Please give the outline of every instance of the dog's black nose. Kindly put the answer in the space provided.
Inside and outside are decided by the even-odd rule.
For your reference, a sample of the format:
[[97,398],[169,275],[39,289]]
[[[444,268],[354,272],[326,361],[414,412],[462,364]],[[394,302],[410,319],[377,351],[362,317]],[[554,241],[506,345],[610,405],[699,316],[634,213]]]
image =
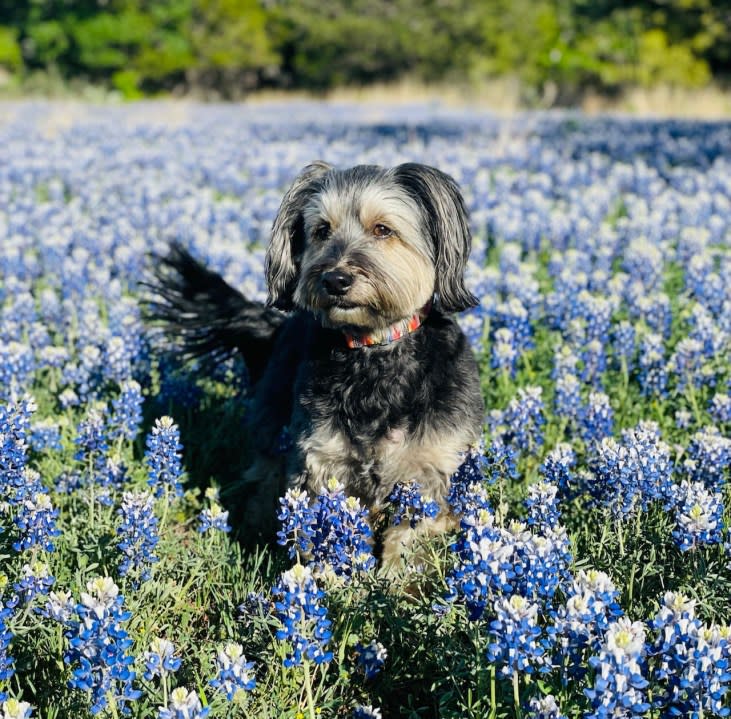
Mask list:
[[341,296],[347,293],[352,284],[353,280],[352,276],[341,271],[330,271],[323,274],[321,280],[323,286],[329,295],[336,296]]

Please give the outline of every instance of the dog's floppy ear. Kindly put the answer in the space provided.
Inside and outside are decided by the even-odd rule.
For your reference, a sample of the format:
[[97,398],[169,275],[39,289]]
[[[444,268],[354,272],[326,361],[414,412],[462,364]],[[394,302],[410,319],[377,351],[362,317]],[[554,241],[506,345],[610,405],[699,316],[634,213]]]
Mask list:
[[436,276],[435,290],[440,308],[447,312],[458,312],[477,305],[479,301],[464,285],[464,272],[471,247],[471,235],[463,199],[456,182],[448,175],[433,167],[415,163],[406,163],[395,168],[394,173],[397,183],[407,191],[419,204],[423,212],[433,245]]
[[304,229],[303,210],[306,204],[317,188],[317,181],[333,167],[322,161],[317,161],[305,167],[295,180],[283,198],[273,225],[271,240],[267,250],[265,263],[268,292],[268,305],[284,310],[292,310],[292,299],[298,271],[298,262],[304,249]]

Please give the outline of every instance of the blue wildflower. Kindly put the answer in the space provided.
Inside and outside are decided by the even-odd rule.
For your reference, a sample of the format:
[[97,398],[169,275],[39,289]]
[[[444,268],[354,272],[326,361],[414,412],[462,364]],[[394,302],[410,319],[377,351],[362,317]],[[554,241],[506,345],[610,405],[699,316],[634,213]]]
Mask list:
[[534,454],[543,443],[543,437],[542,428],[545,423],[544,408],[541,387],[525,387],[518,390],[518,396],[510,401],[502,416],[502,423],[506,426],[502,436],[504,443],[511,443],[519,450]]
[[557,416],[569,420],[578,421],[581,410],[581,386],[577,376],[567,373],[557,379],[555,386],[554,409]]
[[35,452],[41,452],[47,450],[60,450],[62,447],[60,439],[61,437],[60,428],[58,424],[49,418],[32,423],[31,428],[29,441],[32,448]]
[[180,668],[182,661],[180,657],[176,656],[174,644],[168,640],[156,637],[151,640],[149,651],[144,652],[143,657],[145,668],[144,678],[149,681],[158,676],[164,678],[169,675],[174,674]]
[[731,425],[731,396],[728,394],[718,393],[710,400],[709,412],[713,421],[719,424],[727,423]]
[[24,564],[21,571],[22,575],[18,581],[14,583],[13,588],[16,593],[22,602],[27,604],[33,600],[37,595],[46,595],[55,582],[55,578],[51,575],[49,566],[45,563],[36,559],[30,564],[28,563]]
[[356,648],[358,665],[365,675],[366,680],[372,679],[384,668],[387,655],[387,650],[382,644],[374,639],[367,645],[358,642]]
[[591,701],[593,712],[587,715],[587,719],[607,719],[611,717],[629,718],[645,714],[650,707],[645,691],[649,684],[645,677],[646,666],[645,626],[640,622],[632,622],[624,617],[610,624],[597,654],[591,657],[589,662],[594,671],[594,683],[592,688],[583,690],[585,694]]
[[676,491],[676,499],[675,516],[676,526],[672,533],[678,547],[683,551],[694,549],[700,545],[721,543],[723,527],[723,497],[721,492],[713,492],[706,489],[704,483],[683,480]]
[[664,351],[664,342],[662,336],[655,334],[648,334],[641,342],[639,361],[640,370],[639,375],[640,384],[644,395],[665,397],[667,393],[667,375]]
[[511,678],[515,672],[531,674],[536,670],[543,672],[550,671],[550,654],[551,638],[539,624],[539,605],[519,595],[513,595],[509,597],[500,597],[495,600],[493,608],[496,619],[490,622],[490,639],[487,650],[487,660],[496,663],[500,674]]
[[212,686],[222,692],[229,701],[235,700],[239,695],[253,690],[257,684],[253,672],[254,662],[247,662],[243,652],[243,648],[239,643],[229,642],[223,647],[218,649],[215,661],[217,672],[217,676],[208,683]]
[[134,657],[127,653],[133,644],[124,626],[131,616],[123,607],[123,599],[116,584],[108,577],[102,577],[87,582],[87,591],[81,593],[81,601],[76,604],[74,617],[67,622],[66,637],[70,646],[64,655],[64,661],[72,667],[72,677],[69,682],[70,686],[88,693],[92,702],[91,711],[96,716],[113,702],[117,710],[126,714],[130,711],[127,704],[141,697],[141,692],[133,687],[136,674],[132,668]]
[[33,711],[31,704],[13,698],[9,698],[4,701],[0,707],[2,711],[2,719],[30,719]]
[[531,699],[529,703],[529,712],[525,715],[527,719],[568,719],[561,711],[556,699],[553,695],[547,695],[539,699],[535,698]]
[[382,719],[382,715],[381,710],[370,705],[359,705],[353,710],[352,719]]
[[121,383],[119,396],[112,401],[112,413],[109,421],[110,429],[110,439],[121,437],[131,441],[135,439],[139,431],[142,420],[142,410],[143,398],[140,385],[135,380],[127,380]]
[[131,573],[139,574],[140,581],[146,581],[151,577],[149,565],[159,560],[154,552],[159,541],[158,530],[158,520],[154,513],[153,505],[154,499],[150,493],[142,493],[124,492],[121,506],[117,512],[121,521],[116,531],[118,536],[117,547],[121,554],[118,565],[120,576],[124,577]]
[[688,457],[684,464],[684,468],[689,478],[695,482],[701,482],[710,490],[720,489],[724,483],[725,472],[731,465],[731,439],[722,435],[717,427],[711,426],[704,428],[693,435],[687,451]]
[[496,369],[507,374],[511,378],[515,376],[516,362],[519,352],[515,345],[513,334],[511,330],[507,328],[500,328],[495,333],[491,353],[491,366]]
[[41,484],[39,474],[33,470],[27,469],[23,472],[23,476],[27,481],[27,494],[23,500],[16,505],[15,510],[14,523],[18,537],[12,544],[14,550],[19,552],[27,550],[37,546],[49,551],[54,551],[53,537],[60,536],[61,532],[56,526],[56,520],[59,515],[59,511],[53,507],[50,497]]
[[178,687],[171,692],[167,707],[160,707],[158,711],[158,719],[204,719],[209,715],[210,707],[203,707],[197,694],[194,690],[189,691],[182,687]]
[[559,524],[560,512],[557,501],[558,487],[550,482],[543,480],[530,485],[527,498],[524,503],[528,511],[528,524],[532,527],[536,527],[542,531],[554,529]]
[[215,530],[226,533],[232,529],[228,523],[229,512],[224,510],[218,503],[213,502],[210,507],[203,510],[198,517],[199,523],[197,529],[198,532],[205,533],[211,530]]
[[576,463],[576,455],[570,445],[565,443],[558,443],[554,449],[549,452],[540,466],[539,471],[545,480],[557,486],[559,498],[571,499],[577,491],[577,483],[572,473],[574,467]]
[[183,490],[180,480],[182,475],[181,454],[182,446],[180,442],[179,429],[170,416],[164,416],[155,421],[155,425],[146,439],[146,447],[145,458],[148,468],[148,483],[152,488],[156,498],[162,497],[166,492],[170,492],[177,496],[182,496]]
[[282,626],[276,633],[276,639],[287,643],[288,651],[283,663],[285,667],[300,666],[305,659],[319,664],[331,661],[333,656],[332,652],[326,649],[331,637],[330,622],[327,617],[327,609],[322,602],[326,594],[318,587],[311,568],[297,563],[291,570],[284,572],[272,591],[275,601],[276,616]]
[[614,413],[608,396],[601,392],[591,392],[586,407],[583,408],[581,415],[581,430],[584,441],[589,442],[600,440],[605,437],[612,435],[614,427]]
[[728,641],[731,637],[728,631],[714,626],[706,627],[695,617],[695,601],[679,594],[666,592],[658,612],[650,622],[650,626],[656,634],[656,639],[648,650],[654,661],[653,669],[654,705],[661,708],[663,718],[678,717],[700,717],[706,712],[711,715],[726,716],[730,710],[722,705],[731,677],[728,671],[730,653]]
[[393,508],[392,525],[398,525],[407,520],[413,530],[420,522],[427,518],[435,518],[439,512],[439,505],[429,497],[421,497],[420,486],[417,482],[399,483],[394,486],[388,500]]
[[635,343],[635,327],[629,322],[625,320],[620,322],[614,327],[613,332],[612,347],[614,356],[621,367],[625,367],[627,371],[632,371],[634,364],[634,359],[636,350]]
[[78,448],[73,458],[83,463],[90,472],[100,472],[104,469],[106,452],[109,448],[107,433],[106,418],[101,407],[92,407],[88,412],[86,418],[79,423],[77,430],[77,436],[74,441]]

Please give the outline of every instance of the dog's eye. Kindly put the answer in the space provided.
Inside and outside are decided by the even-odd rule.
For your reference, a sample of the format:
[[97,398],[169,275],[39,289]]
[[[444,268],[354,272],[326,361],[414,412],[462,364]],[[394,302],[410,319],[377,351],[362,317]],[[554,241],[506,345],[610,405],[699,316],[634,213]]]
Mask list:
[[328,223],[324,223],[315,228],[313,235],[314,239],[321,241],[326,239],[330,231],[330,227]]
[[386,238],[392,235],[393,231],[385,225],[381,224],[376,224],[373,229],[373,235],[378,238]]

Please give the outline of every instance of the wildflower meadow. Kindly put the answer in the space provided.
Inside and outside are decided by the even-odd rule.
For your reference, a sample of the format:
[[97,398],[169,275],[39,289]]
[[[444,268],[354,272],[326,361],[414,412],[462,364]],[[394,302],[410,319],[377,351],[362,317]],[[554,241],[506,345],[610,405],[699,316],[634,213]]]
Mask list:
[[[122,107],[21,103],[0,105],[0,718],[7,719],[157,718],[161,719],[472,718],[564,719],[726,717],[731,710],[731,124],[529,113],[506,118],[428,106],[377,107],[296,102],[256,106],[141,103]],[[280,501],[278,544],[264,547],[251,544],[238,483],[249,452],[243,432],[249,382],[240,359],[190,364],[145,316],[146,280],[170,241],[178,242],[251,298],[265,299],[263,252],[283,192],[302,167],[316,158],[341,166],[422,162],[449,172],[462,187],[474,235],[467,282],[482,304],[459,317],[479,359],[486,406],[484,441],[465,456],[447,497],[459,524],[451,534],[418,541],[402,567],[380,568],[367,512],[334,478],[318,498],[290,491]],[[418,527],[436,513],[436,498],[421,495],[418,477],[405,477],[392,490],[386,521]]]

